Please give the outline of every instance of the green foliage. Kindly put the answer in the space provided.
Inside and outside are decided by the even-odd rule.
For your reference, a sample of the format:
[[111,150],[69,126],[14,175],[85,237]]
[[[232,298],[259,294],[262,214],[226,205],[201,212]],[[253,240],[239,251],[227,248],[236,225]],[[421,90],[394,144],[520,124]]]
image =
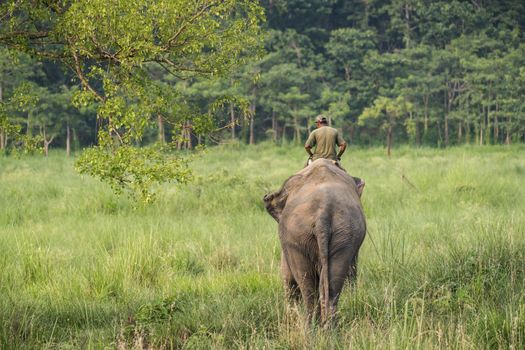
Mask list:
[[[153,117],[165,111],[169,101],[161,96],[152,95],[149,91],[164,92],[148,67],[152,64],[158,65],[177,78],[187,79],[197,76],[214,76],[223,74],[255,53],[259,45],[257,37],[263,13],[255,1],[245,0],[213,1],[101,1],[55,2],[52,7],[40,2],[33,6],[31,1],[11,1],[1,7],[7,18],[7,25],[2,37],[3,41],[14,48],[27,51],[41,57],[52,57],[71,67],[85,90],[75,96],[76,105],[83,105],[97,101],[97,117],[100,127],[97,134],[99,144],[78,161],[80,169],[112,184],[129,185],[132,192],[141,192],[144,199],[150,199],[148,186],[152,182],[172,179],[177,180],[186,178],[186,172],[180,166],[172,166],[172,159],[160,160],[166,153],[161,151],[154,159],[155,167],[149,166],[145,159],[154,153],[155,148],[140,151],[132,147],[140,142]],[[42,38],[54,42],[48,45],[40,45]],[[133,154],[140,158],[135,163],[129,162]],[[36,31],[38,22],[43,23],[44,30]],[[113,167],[119,170],[103,170],[100,166]],[[202,118],[196,122],[201,128],[204,124]],[[87,159],[97,165],[82,164]],[[159,174],[147,174],[157,170]],[[27,16],[32,21],[24,21]]]
[[[39,96],[35,94],[34,87],[28,83],[22,83],[14,89],[10,98],[0,104],[0,131],[2,134],[2,150],[4,154],[33,154],[38,151],[42,151],[42,140],[39,135],[34,136],[30,133],[22,134],[22,120],[17,117],[17,113],[31,113],[34,109],[39,100]],[[7,144],[8,138],[12,140]]]
[[330,123],[334,120],[342,121],[350,112],[349,104],[350,100],[349,94],[339,92],[330,90],[328,87],[325,87],[321,93],[321,102],[325,109],[323,110],[323,114],[328,116]]
[[359,119],[359,124],[364,125],[370,121],[368,120],[380,120],[381,127],[386,130],[388,128],[397,124],[399,119],[406,116],[409,111],[413,108],[412,104],[406,101],[404,97],[400,96],[396,98],[390,98],[381,96],[375,100],[373,106],[365,109]]
[[124,145],[116,148],[98,146],[83,152],[76,164],[76,168],[80,173],[92,175],[109,184],[118,194],[125,190],[133,199],[143,203],[151,203],[155,198],[155,191],[158,184],[171,181],[179,183],[187,183],[191,178],[191,172],[188,166],[188,159],[182,156],[175,156],[169,147],[156,145],[145,147],[136,147]]

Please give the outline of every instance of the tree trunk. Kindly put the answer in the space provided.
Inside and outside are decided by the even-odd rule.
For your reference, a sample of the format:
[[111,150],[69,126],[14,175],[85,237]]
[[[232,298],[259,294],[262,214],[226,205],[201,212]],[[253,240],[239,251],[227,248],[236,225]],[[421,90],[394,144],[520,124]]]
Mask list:
[[470,115],[470,107],[469,98],[467,98],[466,103],[466,108],[467,116],[465,122],[465,143],[470,145],[471,137],[470,123],[468,115]]
[[446,111],[444,119],[444,131],[445,143],[445,147],[449,147],[449,130],[448,119],[450,111],[451,96],[451,92],[449,89],[448,94],[448,100],[447,97],[447,92],[445,95],[445,99]]
[[449,146],[449,133],[448,118],[448,114],[445,114],[444,125],[445,148]]
[[48,157],[49,148],[49,144],[52,142],[52,138],[50,141],[44,140],[44,147],[45,157]]
[[466,120],[465,129],[465,142],[466,144],[470,144],[470,132],[471,132],[470,128],[470,124],[468,119]]
[[272,132],[273,130],[272,138],[273,142],[276,142],[277,140],[277,123],[275,111],[272,110]]
[[458,126],[457,143],[458,145],[461,144],[462,138],[462,122],[460,119],[458,122]]
[[499,124],[498,117],[499,109],[499,105],[500,104],[496,103],[496,108],[494,118],[494,144],[499,143]]
[[251,145],[255,144],[255,140],[254,125],[255,116],[256,108],[255,101],[252,101],[249,108],[250,108],[250,133],[249,144]]
[[46,130],[44,125],[42,129],[41,127],[41,132],[43,128],[43,136],[44,152],[46,158],[48,155],[48,145],[46,141],[47,140],[46,137]]
[[66,125],[66,153],[67,157],[70,157],[71,153],[71,133],[70,129],[69,120],[67,120]]
[[244,118],[240,118],[240,128],[239,139],[245,144],[247,143],[249,135],[248,134],[248,127],[247,118],[243,117]]
[[164,120],[161,114],[158,114],[157,117],[158,135],[158,139],[160,144],[163,145],[166,143],[165,135],[165,131]]
[[185,130],[186,122],[182,122],[184,123],[180,124],[180,134],[178,138],[177,139],[177,149],[180,150],[183,148],[185,141],[186,132]]
[[[6,137],[5,130],[2,128],[0,128],[0,150],[5,148],[6,146]],[[3,101],[3,86],[1,81],[0,84],[0,105]]]
[[482,114],[479,133],[479,144],[480,146],[483,145],[484,139],[484,134],[485,116],[485,109],[482,105]]
[[54,136],[52,136],[48,141],[47,137],[45,125],[41,128],[41,130],[43,137],[44,151],[45,157],[48,157],[49,150],[49,146],[52,142],[54,138]]
[[420,125],[419,118],[419,114],[417,114],[417,116],[415,119],[415,129],[416,145],[417,147],[421,146],[421,133],[419,123]]
[[186,149],[192,149],[193,147],[191,135],[191,130],[192,128],[191,121],[188,121],[187,120],[185,129],[186,133]]
[[391,154],[392,138],[392,132],[393,130],[392,123],[389,123],[387,133],[387,154],[390,159]]
[[295,51],[298,65],[298,67],[302,67],[302,56],[301,49],[297,44],[295,41],[292,41],[291,45],[290,45],[294,50]]
[[351,77],[351,74],[350,67],[346,65],[344,66],[345,76],[345,81],[350,81]]
[[489,88],[487,99],[486,118],[485,131],[486,129],[485,136],[485,142],[488,144],[492,143],[491,142],[491,136],[490,117],[490,113],[491,89],[491,85],[489,84]]
[[429,123],[428,108],[430,95],[428,93],[424,98],[424,139],[427,135]]
[[[181,138],[177,137],[177,143],[176,141],[177,147],[176,145],[177,150],[180,150],[181,149],[182,141],[181,143],[182,135],[181,133],[180,137]],[[174,134],[176,134],[175,132],[174,130]]]
[[474,139],[474,144],[480,144],[480,142],[479,138],[481,134],[479,128],[480,130],[480,125],[477,124],[479,123],[475,123],[474,130],[474,135],[475,141]]
[[234,106],[233,103],[230,103],[230,111],[231,129],[231,137],[233,141],[236,137],[235,128],[236,125],[235,120]]
[[505,144],[509,145],[511,144],[510,131],[510,126],[511,120],[510,115],[507,116],[506,131]]

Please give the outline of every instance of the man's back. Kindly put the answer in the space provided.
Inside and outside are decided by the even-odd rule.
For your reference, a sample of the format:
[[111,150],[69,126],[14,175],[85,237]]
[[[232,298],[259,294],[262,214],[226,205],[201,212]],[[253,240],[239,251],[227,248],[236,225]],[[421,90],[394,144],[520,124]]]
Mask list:
[[315,150],[313,154],[313,160],[324,158],[328,159],[337,160],[337,151],[336,147],[345,143],[341,136],[339,132],[334,128],[327,126],[323,126],[313,131],[306,142],[305,146],[314,147],[315,145]]

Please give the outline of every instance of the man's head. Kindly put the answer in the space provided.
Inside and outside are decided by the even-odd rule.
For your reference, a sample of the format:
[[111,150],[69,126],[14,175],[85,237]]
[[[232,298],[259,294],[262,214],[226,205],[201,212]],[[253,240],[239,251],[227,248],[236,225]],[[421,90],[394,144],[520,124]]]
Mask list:
[[328,123],[327,118],[323,115],[318,115],[316,118],[316,126],[319,127],[323,126],[328,125]]

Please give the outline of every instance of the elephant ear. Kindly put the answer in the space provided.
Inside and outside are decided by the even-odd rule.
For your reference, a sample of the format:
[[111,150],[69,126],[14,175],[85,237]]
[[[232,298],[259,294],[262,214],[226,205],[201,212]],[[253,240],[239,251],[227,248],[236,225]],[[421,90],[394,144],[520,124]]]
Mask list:
[[279,222],[283,210],[288,196],[288,192],[283,189],[279,191],[267,194],[263,198],[267,212],[278,222]]

